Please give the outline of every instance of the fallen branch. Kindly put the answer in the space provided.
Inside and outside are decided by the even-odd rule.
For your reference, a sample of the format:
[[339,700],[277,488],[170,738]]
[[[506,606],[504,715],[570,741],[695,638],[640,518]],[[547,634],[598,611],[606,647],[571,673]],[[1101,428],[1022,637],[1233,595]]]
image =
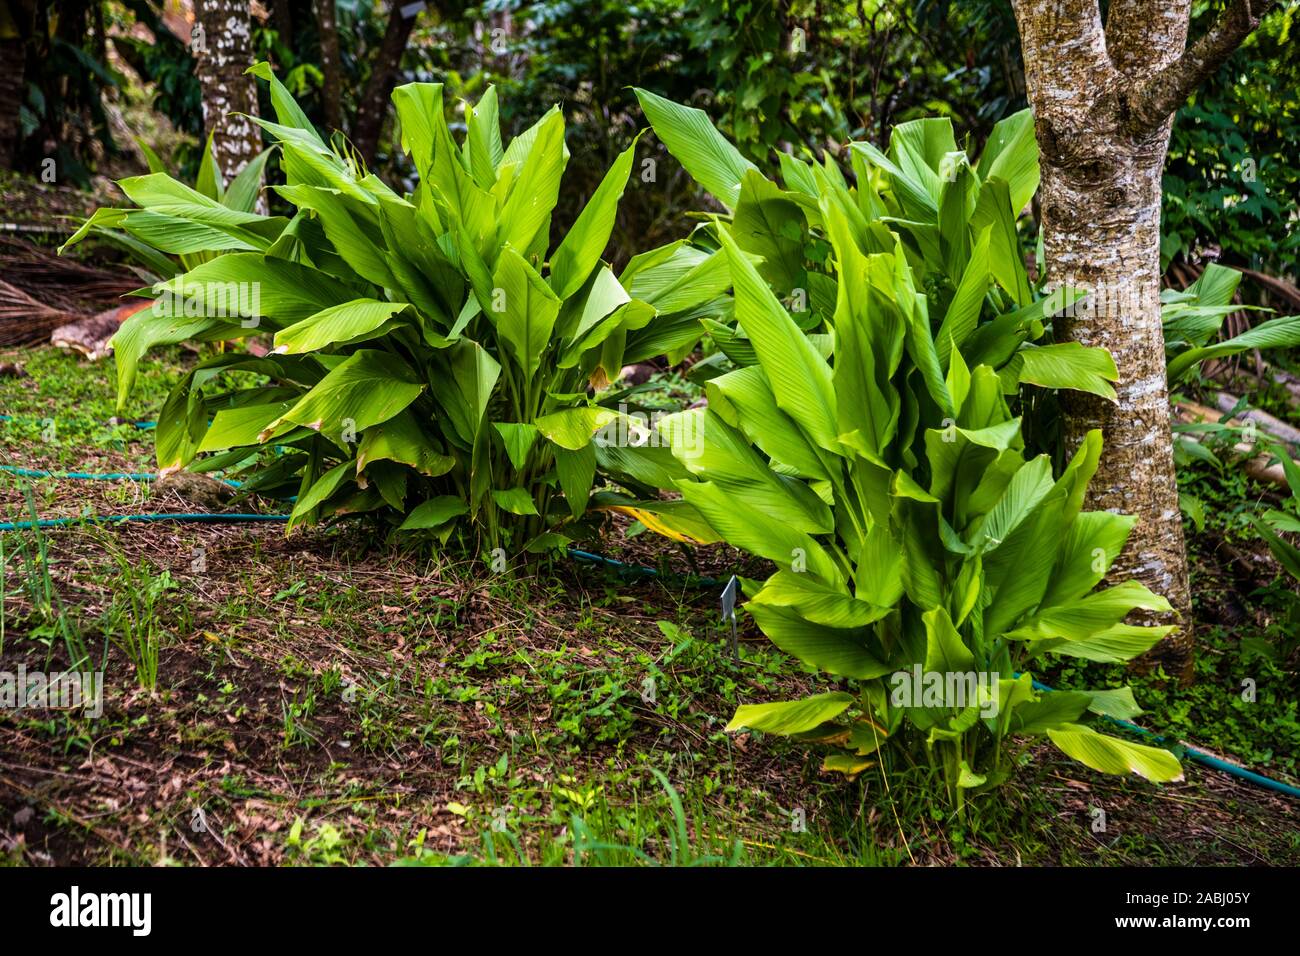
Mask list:
[[[1281,463],[1272,463],[1276,455],[1258,454],[1257,443],[1238,442],[1233,445],[1233,450],[1243,456],[1243,468],[1248,476],[1258,481],[1271,483],[1285,488],[1289,487],[1285,471]],[[1192,402],[1180,402],[1175,407],[1175,416],[1179,421],[1187,424],[1216,423],[1242,428],[1242,422],[1235,418],[1221,421],[1223,413]],[[1184,433],[1187,438],[1200,443],[1203,438],[1195,433]],[[1300,461],[1295,461],[1296,466],[1300,468]]]
[[[1237,413],[1237,417],[1255,421],[1258,426],[1273,437],[1295,447],[1300,447],[1300,430],[1268,413],[1255,408],[1246,408]],[[1215,403],[1220,412],[1227,414],[1235,409],[1240,399],[1228,392],[1217,392],[1215,398]]]
[[1287,303],[1292,309],[1300,311],[1300,288],[1285,279],[1273,276],[1250,269],[1234,266],[1239,271],[1265,289],[1276,298]]

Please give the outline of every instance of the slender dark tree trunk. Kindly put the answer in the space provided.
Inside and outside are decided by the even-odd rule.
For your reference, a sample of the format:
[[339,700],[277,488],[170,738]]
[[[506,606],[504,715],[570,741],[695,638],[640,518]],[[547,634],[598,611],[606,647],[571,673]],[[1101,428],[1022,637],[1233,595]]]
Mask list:
[[1218,67],[1257,24],[1266,4],[1258,0],[1236,0],[1220,22],[1194,46],[1185,50],[1191,0],[1112,0],[1104,27],[1097,0],[1013,0],[1024,52],[1026,82],[1041,153],[1044,251],[1050,280],[1091,290],[1091,304],[1063,321],[1063,339],[1110,349],[1120,373],[1116,403],[1074,394],[1067,399],[1067,442],[1076,443],[1088,429],[1101,428],[1106,439],[1101,463],[1089,492],[1091,508],[1135,514],[1139,521],[1111,576],[1136,578],[1170,601],[1182,627],[1152,652],[1151,659],[1182,680],[1191,679],[1194,647],[1186,555],[1173,459],[1160,305],[1160,221],[1162,174],[1174,111],[1207,75]]
[[0,71],[0,167],[13,168],[16,160],[21,131],[19,111],[23,101],[26,54],[26,42],[23,37],[0,37],[0,61],[5,65]]
[[291,47],[295,47],[294,38],[294,28],[293,3],[289,0],[275,0],[271,5],[271,22],[283,41]]
[[317,16],[323,78],[322,91],[323,108],[326,124],[331,131],[341,129],[341,87],[339,43],[336,14],[336,0],[314,0]]
[[255,79],[245,72],[253,63],[252,37],[248,0],[195,0],[196,24],[201,27],[202,47],[195,41],[192,46],[197,62],[196,70],[202,89],[202,104],[205,134],[215,129],[214,148],[218,169],[227,184],[262,150],[260,127],[250,118],[258,115]]
[[21,124],[19,112],[26,94],[25,77],[29,46],[35,27],[37,9],[34,0],[0,0],[0,167],[13,168],[18,159],[18,153],[21,142]]
[[384,121],[387,115],[389,99],[396,82],[402,56],[420,11],[425,8],[421,5],[394,0],[384,36],[372,66],[372,72],[359,101],[351,139],[354,146],[364,159],[371,160],[375,158]]

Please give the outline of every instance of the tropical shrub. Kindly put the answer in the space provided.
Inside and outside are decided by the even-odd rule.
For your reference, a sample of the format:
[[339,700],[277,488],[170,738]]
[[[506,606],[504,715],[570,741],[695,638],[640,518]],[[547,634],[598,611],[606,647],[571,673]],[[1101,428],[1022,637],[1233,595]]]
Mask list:
[[[113,225],[164,252],[207,259],[153,288],[155,306],[136,315],[114,338],[121,403],[129,396],[138,360],[151,346],[272,334],[275,350],[263,357],[227,351],[201,361],[172,391],[158,420],[157,455],[163,473],[189,465],[239,475],[250,492],[297,496],[289,526],[331,516],[375,513],[404,530],[435,529],[445,538],[462,517],[492,546],[554,547],[564,542],[547,529],[585,514],[596,465],[592,434],[621,416],[588,396],[616,377],[624,362],[690,349],[700,334],[697,315],[708,314],[730,282],[722,260],[676,244],[635,258],[618,277],[600,259],[633,163],[635,144],[619,156],[564,239],[552,246],[549,228],[567,158],[562,113],[556,108],[506,146],[500,138],[495,90],[465,110],[467,134],[460,146],[451,137],[438,84],[410,83],[393,92],[403,143],[421,177],[413,194],[400,195],[320,137],[266,63],[252,70],[269,83],[277,121],[258,121],[277,143],[287,182],[275,190],[296,209],[290,219],[240,211],[158,173],[121,183],[136,209],[96,212],[95,226]],[[261,376],[232,389],[225,373]]]
[[655,131],[694,177],[732,212],[708,234],[727,254],[735,295],[734,326],[706,319],[709,331],[737,367],[707,381],[708,406],[664,418],[657,432],[691,476],[672,485],[724,541],[774,562],[779,570],[764,582],[745,581],[746,608],[765,635],[783,651],[851,686],[799,701],[742,706],[729,726],[793,736],[831,747],[824,767],[856,776],[883,753],[933,766],[954,805],[1007,779],[1021,741],[1040,736],[1094,769],[1172,781],[1182,773],[1172,754],[1096,732],[1093,719],[1139,712],[1130,689],[1040,694],[1029,668],[1044,653],[1115,662],[1141,654],[1173,629],[1124,623],[1134,610],[1167,612],[1168,602],[1134,581],[1098,589],[1134,524],[1128,516],[1082,511],[1084,493],[1100,457],[1101,435],[1092,432],[1055,479],[1050,456],[1027,454],[1021,419],[1011,410],[1023,383],[1084,389],[1113,399],[1114,366],[1107,353],[1074,345],[1039,345],[1057,308],[1075,303],[1074,292],[1044,298],[1026,276],[1014,222],[1037,186],[1037,158],[1027,117],[1021,113],[1000,123],[977,166],[958,150],[945,120],[907,122],[893,132],[888,152],[853,143],[854,189],[830,161],[815,165],[781,155],[786,190],[763,178],[700,114],[639,91]]
[[1130,689],[1039,693],[1030,669],[1045,653],[1105,662],[1132,659],[1173,629],[1123,623],[1131,610],[1169,611],[1168,602],[1135,581],[1098,588],[1134,524],[1129,516],[1082,510],[1084,494],[1101,452],[1101,433],[1091,433],[1055,480],[1048,455],[1029,457],[997,372],[987,364],[969,366],[960,347],[938,357],[925,304],[903,251],[866,253],[853,236],[845,214],[826,201],[822,206],[839,281],[831,354],[824,358],[794,322],[728,229],[720,232],[735,284],[736,314],[759,360],[708,382],[709,405],[666,418],[657,426],[691,476],[675,486],[724,541],[775,562],[779,570],[764,582],[745,582],[748,612],[775,646],[851,687],[798,701],[741,706],[728,728],[761,730],[828,745],[824,768],[856,776],[888,741],[899,759],[926,761],[941,773],[954,805],[1005,780],[1016,763],[1012,751],[1022,739],[1044,736],[1064,752],[1097,770],[1165,781],[1181,777],[1179,763],[1170,753],[1099,733],[1089,723],[1098,715],[1128,718],[1139,712]]

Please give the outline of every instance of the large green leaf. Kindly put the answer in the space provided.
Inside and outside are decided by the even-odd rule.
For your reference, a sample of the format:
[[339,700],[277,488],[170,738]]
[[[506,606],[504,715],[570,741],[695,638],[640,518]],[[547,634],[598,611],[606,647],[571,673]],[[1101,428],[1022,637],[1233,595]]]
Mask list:
[[1119,623],[1132,611],[1137,609],[1166,613],[1171,610],[1168,601],[1137,581],[1125,581],[1108,588],[1070,601],[1043,608],[1032,617],[1022,623],[1016,635],[1020,638],[1063,638],[1074,641],[1088,641],[1101,631]]
[[549,114],[539,128],[501,215],[498,230],[498,242],[524,252],[531,252],[539,241],[544,251],[546,239],[545,230],[557,200],[566,158],[564,147],[564,122],[562,114],[557,111]]
[[750,605],[759,604],[789,609],[811,622],[837,628],[856,628],[868,625],[885,616],[890,609],[873,605],[852,596],[840,588],[809,575],[781,570],[768,579],[761,590],[750,600]]
[[779,294],[787,295],[797,288],[805,287],[803,262],[805,211],[780,189],[755,170],[744,173],[740,195],[733,218],[732,234],[741,249],[762,259],[757,268]]
[[428,176],[432,167],[435,148],[440,138],[435,131],[438,126],[446,127],[443,112],[443,86],[439,83],[410,83],[396,87],[391,94],[400,125],[402,147],[413,158],[417,170],[422,177]]
[[504,158],[500,127],[498,99],[495,86],[490,86],[475,106],[466,108],[467,129],[466,152],[472,174],[481,187],[490,188],[495,182],[498,169]]
[[398,530],[403,531],[438,528],[457,517],[468,513],[468,505],[457,496],[444,495],[423,502],[410,512]]
[[1072,724],[1086,713],[1091,702],[1090,694],[1077,692],[1061,691],[1041,694],[1038,700],[1025,701],[1016,707],[1008,723],[1008,728],[1012,733],[1031,734],[1040,734]]
[[709,381],[706,388],[711,410],[732,425],[738,425],[749,439],[775,461],[794,468],[807,478],[828,478],[824,465],[802,429],[778,406],[767,376],[760,366],[733,370]]
[[249,253],[232,253],[202,264],[187,273],[155,286],[154,291],[165,302],[170,300],[174,311],[183,302],[187,316],[196,313],[216,319],[228,318],[235,324],[245,323],[247,328],[264,330],[293,324],[332,306],[352,300],[356,296],[348,287],[325,273],[291,261]]
[[989,233],[990,265],[993,278],[1014,301],[1017,306],[1026,307],[1032,305],[1032,296],[1029,286],[1016,227],[1009,187],[1006,181],[997,176],[989,176],[981,187],[976,206],[971,218],[971,227],[977,237],[987,229]]
[[1046,607],[1075,600],[1086,594],[1102,580],[1106,571],[1122,550],[1136,522],[1136,517],[1102,512],[1085,512],[1078,515],[1061,544],[1052,578],[1041,603]]
[[155,306],[137,312],[126,320],[110,340],[114,353],[118,377],[118,409],[123,410],[135,379],[139,361],[148,350],[158,345],[171,344],[197,338],[209,339],[231,337],[244,334],[238,320],[209,318],[201,314],[197,317],[177,316],[165,313]]
[[507,247],[500,256],[494,279],[495,285],[493,306],[501,308],[493,314],[498,332],[524,373],[525,382],[530,384],[551,341],[551,333],[558,315],[560,303],[555,293],[515,249]]
[[318,146],[323,149],[324,145],[305,113],[280,80],[275,75],[269,62],[258,62],[245,71],[269,83],[272,105],[281,124],[299,130]]
[[765,635],[779,648],[803,662],[827,673],[847,678],[868,679],[889,674],[894,668],[875,654],[867,645],[867,629],[837,629],[809,622],[797,613],[784,608],[750,602],[746,608]]
[[635,92],[642,108],[657,136],[693,179],[729,209],[738,203],[742,179],[746,172],[757,168],[742,156],[717,130],[703,111],[678,104],[638,87]]
[[[218,451],[236,447],[254,445],[260,441],[260,435],[273,423],[279,423],[295,403],[291,400],[277,402],[250,404],[232,408],[217,410],[196,451],[203,452]],[[286,422],[279,430],[287,430],[292,426]]]
[[843,573],[828,553],[809,535],[776,518],[739,500],[725,489],[711,482],[678,482],[683,498],[700,512],[714,529],[730,543],[771,560],[781,567],[806,566],[808,573],[818,576],[828,583],[843,582]]
[[693,309],[718,297],[731,285],[727,254],[720,251],[711,254],[697,249],[687,247],[679,249],[667,258],[633,271],[634,262],[629,264],[620,279],[633,297],[654,306],[662,315]]
[[981,179],[1000,178],[1009,185],[1010,213],[1017,215],[1027,206],[1037,189],[1040,177],[1038,149],[1035,137],[1032,112],[1026,109],[1004,118],[994,125],[979,160],[978,169]]
[[586,510],[595,474],[597,463],[595,446],[589,444],[578,450],[559,448],[555,449],[555,461],[557,477],[571,513],[575,519],[581,517]]
[[533,498],[527,488],[520,487],[501,490],[492,490],[491,496],[498,507],[512,514],[522,516],[529,516],[538,514]]
[[1066,724],[1058,728],[1046,730],[1048,737],[1060,750],[1089,767],[1104,773],[1121,774],[1132,772],[1154,782],[1175,782],[1183,779],[1182,767],[1176,757],[1167,750],[1147,746],[1100,734],[1085,725]]
[[168,474],[189,463],[197,452],[208,427],[207,416],[201,393],[192,386],[194,373],[190,373],[172,389],[159,414],[155,431],[155,452],[160,474]]
[[544,436],[563,449],[576,451],[586,447],[599,430],[620,417],[616,411],[596,406],[582,406],[562,410],[540,417],[533,423]]
[[639,133],[631,145],[620,154],[551,258],[551,284],[558,298],[566,299],[581,287],[597,264],[607,244],[614,225],[618,204],[623,194],[633,162],[639,137]]
[[738,431],[707,409],[694,409],[668,416],[660,420],[657,427],[658,435],[667,440],[675,455],[693,475],[717,485],[722,492],[744,500],[750,506],[796,530],[811,533],[829,533],[834,527],[829,506],[803,483],[776,474]]
[[493,422],[494,427],[500,436],[512,466],[518,471],[523,471],[527,463],[529,454],[539,434],[537,427],[530,423],[513,423]]
[[1187,349],[1175,357],[1168,365],[1168,377],[1170,382],[1177,382],[1196,365],[1205,360],[1257,349],[1287,348],[1300,344],[1300,314],[1273,319],[1262,323],[1241,334],[1210,346]]
[[254,212],[261,195],[265,167],[272,150],[264,150],[245,165],[226,188],[222,201],[227,207],[242,212]]
[[330,244],[346,264],[357,275],[381,288],[397,288],[399,284],[391,269],[391,259],[383,241],[378,204],[350,196],[336,188],[297,184],[275,187],[278,193],[299,208],[313,211]]
[[811,440],[825,450],[838,449],[835,397],[830,367],[786,312],[744,254],[724,229],[719,236],[728,255],[736,297],[736,318],[749,336],[766,372],[779,407],[801,425]]
[[472,448],[476,445],[486,412],[501,371],[501,365],[479,344],[468,340],[460,340],[442,353],[440,366],[430,377],[430,388],[451,424],[453,437],[458,438],[463,448]]
[[137,206],[159,215],[208,225],[240,238],[257,248],[265,248],[273,241],[285,224],[284,218],[271,218],[226,207],[219,200],[207,197],[164,174],[157,173],[120,180],[118,186]]
[[986,293],[992,278],[989,260],[989,230],[982,232],[972,251],[952,300],[945,314],[935,341],[940,366],[946,371],[949,365],[950,353],[954,348],[959,349],[976,328]]
[[262,440],[269,438],[277,427],[287,421],[320,432],[341,447],[345,445],[344,433],[358,434],[365,429],[388,420],[412,403],[424,389],[424,385],[403,361],[385,352],[374,350],[360,350],[332,370],[285,414],[264,429]]
[[978,523],[970,541],[972,546],[990,551],[996,550],[1030,515],[1039,505],[1053,488],[1050,459],[1042,454],[1018,470],[993,509]]
[[924,667],[927,672],[950,674],[974,671],[976,662],[974,656],[963,642],[947,612],[941,607],[922,614],[926,632],[926,647]]
[[277,352],[292,354],[311,352],[333,345],[361,341],[380,333],[395,315],[409,308],[406,303],[385,302],[371,299],[357,299],[321,311],[276,333],[274,343]]
[[808,731],[836,717],[852,705],[854,697],[841,691],[817,695],[797,701],[752,705],[741,705],[727,727],[728,731],[747,729],[787,736]]
[[427,476],[434,477],[447,473],[454,465],[454,459],[438,450],[409,408],[379,424],[366,429],[357,450],[357,473],[362,474],[372,462],[391,461],[406,465]]
[[342,487],[344,482],[353,477],[355,473],[355,461],[346,461],[334,467],[314,480],[307,489],[297,497],[286,528],[290,530],[309,516],[337,491]]
[[1115,391],[1110,383],[1118,380],[1118,372],[1113,359],[1105,349],[1084,346],[1076,341],[1043,346],[1027,346],[1016,353],[1008,375],[1015,375],[1017,381],[1055,389],[1072,389],[1098,395],[1111,401],[1116,401]]

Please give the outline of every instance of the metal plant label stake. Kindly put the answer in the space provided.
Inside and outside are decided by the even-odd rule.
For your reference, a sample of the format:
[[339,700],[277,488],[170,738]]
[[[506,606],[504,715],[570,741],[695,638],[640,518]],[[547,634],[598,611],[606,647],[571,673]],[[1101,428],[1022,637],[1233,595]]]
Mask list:
[[739,661],[735,606],[739,585],[737,576],[732,575],[723,590],[720,599],[723,620],[729,622],[730,632],[730,646],[734,660]]

